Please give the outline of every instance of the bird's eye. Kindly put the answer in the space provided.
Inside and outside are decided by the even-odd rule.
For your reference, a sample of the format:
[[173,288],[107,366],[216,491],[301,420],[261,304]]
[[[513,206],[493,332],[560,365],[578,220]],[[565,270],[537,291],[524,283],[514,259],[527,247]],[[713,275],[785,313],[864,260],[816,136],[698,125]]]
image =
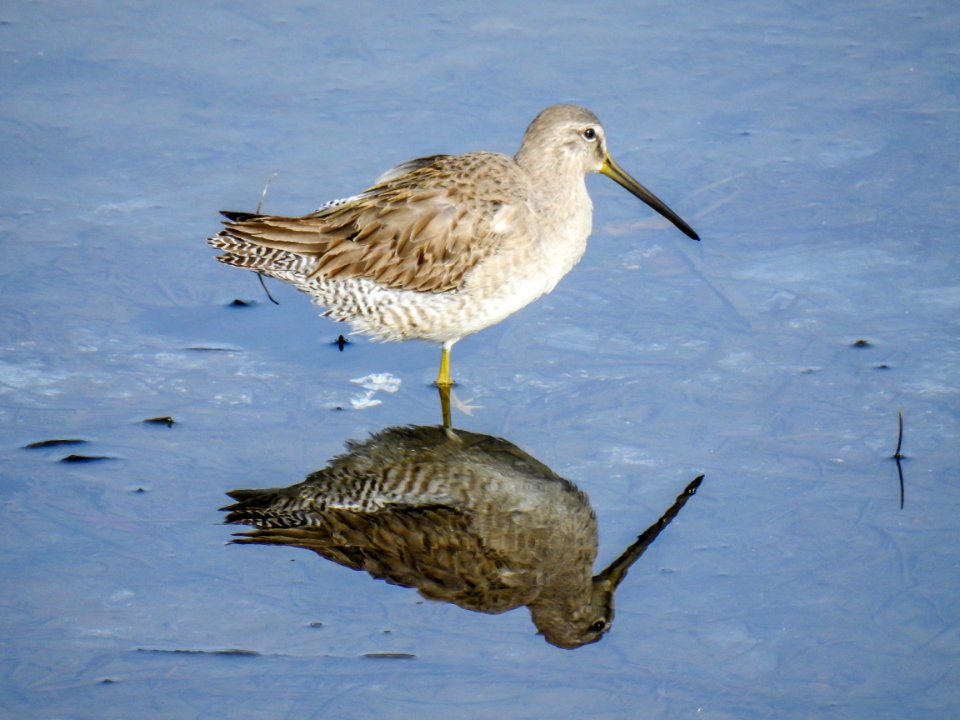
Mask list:
[[596,620],[590,627],[591,632],[601,632],[605,630],[606,626],[606,622],[602,620]]
[[592,127],[588,127],[581,132],[582,137],[586,140],[592,142],[596,140],[597,136],[596,130]]

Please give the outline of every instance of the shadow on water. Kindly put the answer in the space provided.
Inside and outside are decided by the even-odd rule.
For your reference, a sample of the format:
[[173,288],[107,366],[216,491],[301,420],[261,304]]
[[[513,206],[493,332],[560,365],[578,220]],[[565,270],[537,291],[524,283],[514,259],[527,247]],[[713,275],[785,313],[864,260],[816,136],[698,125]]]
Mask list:
[[698,489],[702,475],[690,482],[660,519],[647,529],[602,572],[592,575],[598,545],[597,520],[586,495],[578,487],[506,440],[447,427],[410,426],[385,429],[364,442],[348,441],[346,452],[301,482],[288,488],[234,490],[228,494],[237,502],[224,508],[227,523],[253,525],[256,530],[235,534],[235,543],[286,545],[307,548],[332,561],[390,583],[418,589],[425,598],[453,603],[468,610],[496,614],[527,605],[537,629],[549,643],[567,649],[599,641],[612,625],[615,590],[631,567]]

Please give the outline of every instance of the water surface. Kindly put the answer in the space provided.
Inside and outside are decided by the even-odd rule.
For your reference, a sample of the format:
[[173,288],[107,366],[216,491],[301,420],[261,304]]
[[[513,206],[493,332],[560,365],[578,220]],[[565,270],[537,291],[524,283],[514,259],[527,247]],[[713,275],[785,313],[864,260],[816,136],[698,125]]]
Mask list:
[[[638,8],[613,3],[423,7],[404,3],[319,8],[292,3],[116,4],[10,4],[0,11],[0,132],[5,181],[0,191],[0,520],[3,531],[0,711],[9,717],[460,717],[949,718],[960,710],[957,543],[960,418],[957,336],[960,313],[957,49],[960,13],[952,4],[657,3]],[[616,159],[693,225],[704,240],[694,244],[604,177],[590,178],[596,226],[586,257],[552,294],[498,326],[458,343],[454,355],[459,428],[508,440],[584,490],[598,518],[600,571],[700,473],[707,475],[698,494],[634,567],[617,592],[617,621],[602,641],[569,652],[538,638],[524,609],[489,616],[434,602],[293,548],[230,546],[220,512],[230,488],[288,486],[325,464],[345,443],[391,427],[440,422],[433,380],[440,352],[427,345],[333,344],[344,328],[321,318],[303,295],[273,282],[271,305],[253,275],[217,265],[203,239],[217,229],[217,209],[253,209],[274,172],[264,208],[294,214],[365,186],[387,167],[417,155],[483,149],[514,152],[526,123],[544,106],[560,101],[586,104],[604,120]],[[900,410],[904,417],[904,508],[893,456]],[[52,438],[86,443],[23,449]],[[69,454],[105,459],[62,463]]]

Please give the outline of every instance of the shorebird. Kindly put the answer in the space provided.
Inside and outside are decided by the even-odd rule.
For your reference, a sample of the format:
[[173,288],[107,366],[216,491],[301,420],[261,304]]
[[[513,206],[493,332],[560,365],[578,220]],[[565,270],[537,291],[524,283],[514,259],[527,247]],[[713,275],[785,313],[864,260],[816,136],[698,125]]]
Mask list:
[[666,218],[690,238],[700,240],[695,231],[668,206],[621,168],[609,154],[605,129],[592,111],[573,105],[554,105],[542,111],[530,124],[514,157],[488,152],[423,157],[399,165],[381,176],[374,186],[352,197],[333,201],[306,215],[292,217],[225,211],[225,228],[208,241],[223,252],[220,262],[273,276],[309,294],[329,318],[350,323],[355,331],[381,341],[424,340],[442,344],[437,387],[451,387],[450,350],[459,339],[497,323],[552,290],[583,256],[592,227],[592,205],[584,179],[589,172],[607,175]]
[[702,475],[689,483],[670,508],[600,573],[592,574],[598,546],[597,520],[587,497],[580,489],[508,441],[481,434],[438,427],[395,427],[379,432],[364,442],[348,442],[347,451],[297,485],[286,488],[230,491],[235,503],[225,508],[227,522],[253,525],[256,530],[235,534],[235,543],[297,546],[310,549],[331,561],[397,585],[416,588],[427,599],[449,602],[469,610],[495,614],[526,605],[535,625],[549,643],[569,649],[600,640],[613,624],[615,591],[629,570],[700,486]]

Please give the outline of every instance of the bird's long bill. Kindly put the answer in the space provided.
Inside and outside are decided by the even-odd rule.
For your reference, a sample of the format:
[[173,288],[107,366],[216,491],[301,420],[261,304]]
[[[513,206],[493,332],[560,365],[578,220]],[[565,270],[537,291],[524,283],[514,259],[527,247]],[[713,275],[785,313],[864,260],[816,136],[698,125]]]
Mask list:
[[626,575],[632,564],[636,562],[656,539],[662,530],[666,528],[679,513],[691,496],[695,494],[702,482],[704,475],[699,475],[690,482],[658,521],[648,528],[615,560],[595,578],[595,582],[605,585],[612,593]]
[[599,172],[610,178],[629,191],[661,215],[669,220],[686,235],[695,240],[700,239],[697,233],[681,218],[663,202],[620,167],[608,153]]

